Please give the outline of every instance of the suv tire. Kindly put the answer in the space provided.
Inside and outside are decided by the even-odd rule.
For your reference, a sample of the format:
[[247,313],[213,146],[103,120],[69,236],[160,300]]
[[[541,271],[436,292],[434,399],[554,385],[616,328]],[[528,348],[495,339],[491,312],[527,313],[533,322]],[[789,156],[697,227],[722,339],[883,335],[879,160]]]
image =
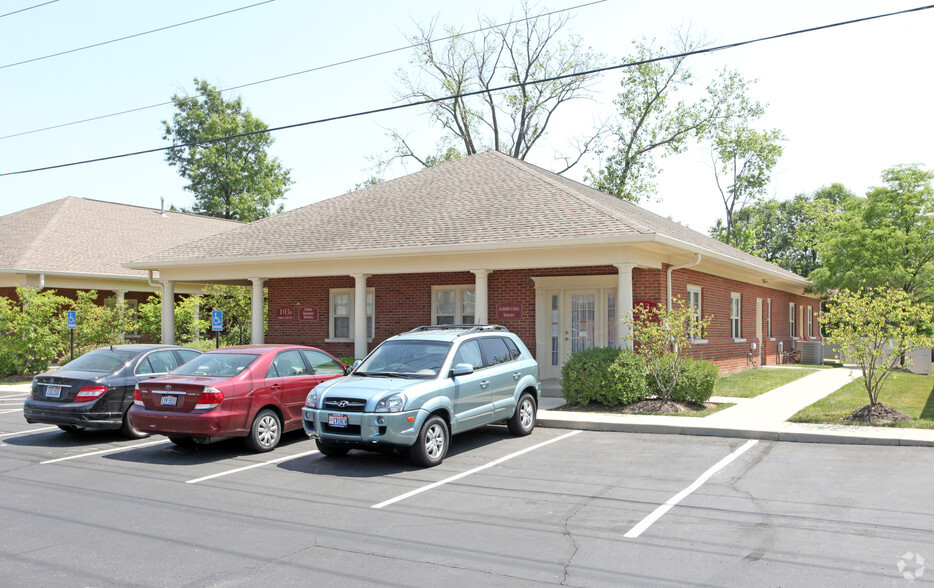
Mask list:
[[524,436],[530,434],[534,428],[536,423],[536,404],[532,395],[527,392],[520,395],[520,396],[513,416],[506,420],[507,428],[513,435],[520,436]]
[[329,457],[340,457],[344,456],[349,452],[349,448],[328,443],[317,438],[315,441],[318,451],[323,455]]
[[432,467],[441,463],[446,455],[449,446],[450,436],[447,424],[441,417],[436,415],[429,417],[423,425],[418,435],[416,442],[409,450],[409,457],[412,462],[423,467]]

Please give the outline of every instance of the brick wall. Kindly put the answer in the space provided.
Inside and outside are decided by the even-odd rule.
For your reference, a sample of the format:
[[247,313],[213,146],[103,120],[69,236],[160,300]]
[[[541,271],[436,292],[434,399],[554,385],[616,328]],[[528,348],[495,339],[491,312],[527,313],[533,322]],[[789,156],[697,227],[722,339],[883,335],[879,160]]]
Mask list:
[[[702,314],[714,317],[706,334],[707,343],[696,345],[691,352],[694,357],[715,361],[724,373],[749,367],[750,343],[754,341],[764,346],[766,364],[778,363],[777,346],[780,340],[788,350],[791,340],[788,331],[788,303],[811,305],[816,313],[818,308],[816,301],[771,289],[684,269],[673,272],[672,295],[686,299],[688,284],[702,288]],[[272,279],[268,280],[269,312],[267,342],[304,344],[322,348],[339,357],[353,357],[353,342],[328,342],[330,313],[330,289],[354,289],[354,279],[348,275],[331,277]],[[474,284],[475,276],[469,272],[380,275],[369,277],[366,288],[374,288],[375,338],[368,346],[368,351],[388,337],[431,322],[432,286]],[[535,294],[533,277],[617,275],[615,266],[590,266],[573,268],[542,268],[491,272],[488,277],[488,322],[501,324],[519,336],[535,354]],[[633,272],[633,298],[664,304],[667,297],[666,270],[636,268]],[[742,293],[741,334],[745,342],[734,341],[730,335],[730,292]],[[520,304],[520,318],[496,320],[496,308],[501,303]],[[755,313],[757,297],[763,299],[763,342],[756,341]],[[298,309],[301,305],[318,307],[318,320],[300,320]],[[773,341],[766,336],[767,298],[772,298]],[[292,307],[294,311],[292,320],[276,319],[276,310],[281,307]],[[814,334],[820,333],[815,319]]]

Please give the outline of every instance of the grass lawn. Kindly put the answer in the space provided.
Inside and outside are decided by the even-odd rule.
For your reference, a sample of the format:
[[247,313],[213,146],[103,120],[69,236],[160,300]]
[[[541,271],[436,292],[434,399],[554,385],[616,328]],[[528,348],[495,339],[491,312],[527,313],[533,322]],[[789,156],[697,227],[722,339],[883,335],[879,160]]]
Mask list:
[[714,388],[713,395],[720,396],[751,398],[774,389],[817,371],[817,368],[792,368],[780,369],[762,368],[760,369],[749,369],[739,372],[719,377]]
[[[908,422],[872,426],[886,426],[910,428],[934,429],[934,376],[924,376],[900,371],[889,376],[878,399],[883,403],[913,418]],[[855,421],[846,421],[840,420],[866,404],[870,401],[860,378],[825,398],[800,411],[789,420],[793,422],[868,425],[868,423]]]

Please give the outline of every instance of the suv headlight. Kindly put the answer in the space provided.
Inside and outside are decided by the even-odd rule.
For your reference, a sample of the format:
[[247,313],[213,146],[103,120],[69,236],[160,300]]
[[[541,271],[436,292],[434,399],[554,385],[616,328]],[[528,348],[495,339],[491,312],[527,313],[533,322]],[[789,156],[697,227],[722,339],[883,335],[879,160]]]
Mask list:
[[316,386],[309,393],[306,398],[305,406],[309,408],[316,409],[318,401],[318,391]]
[[398,393],[400,394],[394,394],[383,399],[378,402],[375,408],[375,412],[379,413],[382,412],[388,412],[390,413],[403,411],[407,399],[404,394]]

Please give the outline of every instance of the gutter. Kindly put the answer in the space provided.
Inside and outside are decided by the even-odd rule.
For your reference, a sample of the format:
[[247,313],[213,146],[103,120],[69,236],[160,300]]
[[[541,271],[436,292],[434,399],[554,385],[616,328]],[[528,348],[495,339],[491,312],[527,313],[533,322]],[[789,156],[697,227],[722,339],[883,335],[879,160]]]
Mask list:
[[672,272],[677,269],[682,269],[692,267],[698,265],[702,259],[702,255],[698,251],[694,261],[679,265],[670,266],[667,271],[667,306],[669,310],[672,308]]

